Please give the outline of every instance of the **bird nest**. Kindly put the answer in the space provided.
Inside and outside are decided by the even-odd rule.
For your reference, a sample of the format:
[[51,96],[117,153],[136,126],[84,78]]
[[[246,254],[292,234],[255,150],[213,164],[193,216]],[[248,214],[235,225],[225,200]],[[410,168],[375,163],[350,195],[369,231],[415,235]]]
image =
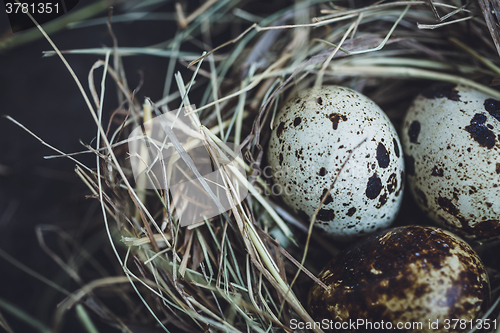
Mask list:
[[[251,5],[239,6],[237,1],[209,1],[189,14],[178,4],[176,16],[180,28],[172,38],[159,47],[132,51],[117,46],[101,50],[101,57],[90,73],[93,82],[94,69],[105,68],[101,87],[91,86],[91,96],[85,98],[99,128],[93,150],[99,160],[96,170],[77,164],[76,172],[101,204],[105,229],[124,276],[108,277],[93,281],[67,299],[61,308],[66,309],[81,301],[106,321],[126,332],[139,323],[145,331],[161,328],[171,331],[291,332],[291,320],[313,322],[306,307],[308,292],[321,268],[346,245],[335,241],[314,228],[315,215],[308,221],[293,215],[272,190],[272,180],[265,172],[265,152],[275,116],[281,105],[298,91],[316,85],[334,84],[350,87],[370,97],[384,110],[396,127],[400,127],[404,112],[421,89],[435,81],[466,85],[499,99],[500,51],[499,9],[494,1],[467,1],[421,1],[378,1],[364,7],[354,7],[353,2],[298,1],[275,12],[256,15]],[[136,100],[134,91],[127,86],[122,57],[131,53],[165,56],[168,52],[170,66],[165,81],[165,94],[161,100]],[[221,182],[217,183],[218,193],[208,193],[211,200],[201,202],[198,195],[177,195],[170,180],[176,171],[193,180],[200,171],[185,145],[205,147],[212,158],[217,155]],[[105,287],[113,286],[113,294],[118,300],[127,295],[140,300],[126,318],[104,313],[94,299]],[[111,126],[101,123],[105,79],[114,81],[121,93]],[[426,223],[407,194],[396,225]],[[486,259],[494,296],[490,311],[485,316],[491,315],[498,302],[498,261]],[[184,167],[177,167],[157,153],[169,145],[177,151],[176,160],[185,162]],[[472,241],[472,246],[490,258],[499,243]],[[151,123],[161,118],[160,128],[170,128],[163,137],[154,136],[159,130]],[[227,42],[210,46],[212,37],[218,33]],[[199,54],[181,51],[186,44],[198,46]],[[131,140],[144,140],[132,152]],[[182,74],[173,70],[179,63],[185,68]],[[207,190],[208,182],[199,181],[198,188]],[[175,115],[180,120],[176,123],[167,114]],[[215,215],[209,212],[214,206],[219,210]],[[238,31],[243,27],[233,38],[228,31]],[[218,202],[222,193],[227,200]]]

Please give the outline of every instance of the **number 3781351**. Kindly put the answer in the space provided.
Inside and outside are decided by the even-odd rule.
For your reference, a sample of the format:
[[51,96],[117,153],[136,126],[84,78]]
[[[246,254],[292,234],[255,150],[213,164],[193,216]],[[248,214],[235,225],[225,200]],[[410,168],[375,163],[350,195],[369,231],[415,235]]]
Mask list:
[[15,14],[19,13],[42,14],[46,14],[59,13],[59,3],[42,2],[36,3],[7,2],[5,4],[6,9],[6,13],[9,14],[13,13]]

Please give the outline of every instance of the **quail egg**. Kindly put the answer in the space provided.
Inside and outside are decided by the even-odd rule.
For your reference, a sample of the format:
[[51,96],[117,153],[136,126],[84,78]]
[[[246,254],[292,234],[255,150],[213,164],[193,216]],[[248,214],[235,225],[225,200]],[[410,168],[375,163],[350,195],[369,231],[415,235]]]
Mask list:
[[[377,235],[373,235],[338,254],[323,270],[318,277],[330,290],[326,290],[318,284],[314,284],[309,294],[308,305],[313,320],[321,321],[327,319],[332,330],[344,332],[390,331],[415,332],[468,332],[471,324],[485,312],[490,302],[490,289],[488,277],[481,260],[469,245],[453,233],[437,227],[407,226],[395,228]],[[453,319],[469,325],[454,325]],[[348,325],[353,322],[357,325]]]
[[429,88],[419,95],[409,109],[403,123],[402,138],[403,146],[406,157],[406,167],[410,189],[420,208],[438,224],[464,236],[477,239],[490,239],[500,236],[500,101],[495,99],[469,87],[461,85],[440,84]]
[[[281,195],[285,203],[296,213],[305,220],[309,220],[324,198],[324,202],[316,217],[316,225],[323,229],[334,238],[347,241],[361,234],[372,232],[389,226],[395,218],[401,203],[404,177],[404,162],[401,145],[395,129],[383,111],[369,98],[349,88],[338,86],[324,86],[317,89],[307,89],[284,105],[276,117],[267,152],[267,157],[274,181],[273,193]],[[335,182],[332,190],[328,193],[330,186]]]

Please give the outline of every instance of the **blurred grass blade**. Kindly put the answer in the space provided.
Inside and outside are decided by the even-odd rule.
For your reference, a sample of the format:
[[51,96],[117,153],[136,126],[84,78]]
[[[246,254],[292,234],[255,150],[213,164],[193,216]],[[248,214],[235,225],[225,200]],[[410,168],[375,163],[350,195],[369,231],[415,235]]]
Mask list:
[[85,329],[86,329],[88,333],[99,333],[97,329],[93,323],[90,317],[83,306],[81,304],[77,304],[76,307],[77,316],[80,321]]
[[39,332],[44,333],[51,333],[51,330],[47,326],[18,307],[11,303],[1,298],[0,299],[0,307],[18,319],[22,322],[30,326]]

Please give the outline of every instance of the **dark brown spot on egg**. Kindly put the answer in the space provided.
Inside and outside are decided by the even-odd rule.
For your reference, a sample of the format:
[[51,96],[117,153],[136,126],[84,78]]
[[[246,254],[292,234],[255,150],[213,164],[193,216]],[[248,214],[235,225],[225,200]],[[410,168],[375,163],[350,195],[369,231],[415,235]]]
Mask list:
[[409,155],[405,155],[405,165],[407,174],[412,176],[415,175],[415,161],[414,157]]
[[493,117],[500,121],[500,101],[490,98],[488,99],[486,99],[484,103],[485,110]]
[[279,155],[279,164],[282,165],[283,159],[283,155],[281,152]]
[[418,143],[418,136],[420,132],[421,128],[420,122],[419,122],[415,120],[410,125],[408,129],[408,134],[410,142],[414,143]]
[[328,189],[323,189],[323,192],[321,197],[320,198],[320,202],[326,195],[326,198],[324,202],[324,205],[326,205],[334,201],[330,193],[328,193]]
[[482,146],[491,149],[495,145],[496,141],[496,137],[494,133],[485,126],[485,124],[487,117],[483,114],[477,114],[474,115],[474,116],[470,122],[470,125],[466,126],[465,130],[470,133],[471,137]]
[[317,100],[316,100],[319,105],[322,105],[323,103],[323,101],[321,97],[318,97]]
[[346,214],[346,215],[351,217],[355,214],[356,210],[356,208],[355,207],[351,207]]
[[500,174],[500,163],[496,163],[496,173],[499,174]]
[[397,186],[397,177],[395,173],[392,173],[389,177],[387,181],[387,189],[390,195],[392,193],[396,190]]
[[380,193],[382,189],[382,184],[381,180],[377,174],[375,173],[374,175],[369,178],[366,189],[365,194],[369,199],[375,199]]
[[331,221],[335,218],[334,210],[328,209],[320,209],[316,217],[317,220],[322,221],[327,221],[325,222]]
[[381,168],[386,168],[388,167],[390,162],[390,158],[388,153],[384,145],[385,144],[379,143],[377,147],[376,157],[378,164]]
[[437,200],[438,205],[445,211],[454,216],[458,216],[460,213],[460,212],[456,207],[451,201],[451,200],[447,198],[439,197]]
[[393,143],[395,154],[399,159],[400,156],[400,152],[398,143],[396,139],[394,137],[393,139]]
[[284,129],[285,125],[284,121],[283,123],[282,121],[277,128],[277,137],[279,138],[281,135]]
[[302,160],[304,159],[303,154],[303,147],[301,148],[296,150],[295,153],[295,157],[298,159],[302,159]]
[[387,201],[387,193],[385,193],[379,197],[379,202],[376,207],[378,209],[385,205],[385,204]]
[[320,175],[318,176],[325,176],[327,173],[327,171],[325,167],[321,167],[318,174]]
[[[477,193],[477,188],[474,186],[470,186],[469,192],[469,196],[470,195]],[[458,198],[457,199],[458,201]]]
[[437,84],[430,87],[426,89],[422,92],[422,96],[429,99],[444,98],[454,101],[460,101],[460,96],[455,88],[457,86],[453,84],[449,84],[443,83],[445,84]]
[[336,113],[332,113],[326,117],[332,122],[332,128],[335,130],[337,130],[339,123],[340,120],[345,121],[347,120],[347,116]]
[[434,166],[432,170],[431,175],[434,176],[443,177],[444,173],[444,172],[442,168],[438,168],[437,166]]
[[429,285],[430,284],[424,283],[415,288],[415,292],[414,295],[418,298],[422,297],[423,296],[428,293]]
[[296,117],[294,120],[294,125],[295,127],[299,125],[301,123],[302,119],[300,117]]

